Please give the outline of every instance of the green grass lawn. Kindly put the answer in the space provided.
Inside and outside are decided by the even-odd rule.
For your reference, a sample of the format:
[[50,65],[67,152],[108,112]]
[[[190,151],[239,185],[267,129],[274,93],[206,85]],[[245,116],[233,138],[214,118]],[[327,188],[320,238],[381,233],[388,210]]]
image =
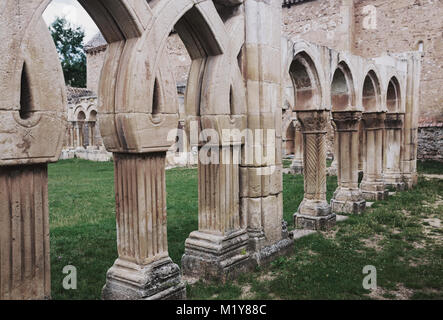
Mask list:
[[[188,298],[193,299],[329,299],[368,298],[368,292],[362,288],[362,270],[365,265],[375,265],[377,269],[379,290],[371,294],[371,298],[443,298],[443,228],[434,226],[443,219],[443,180],[426,181],[420,178],[419,185],[412,191],[398,193],[387,201],[377,203],[363,215],[355,216],[337,226],[333,231],[314,234],[297,241],[293,255],[278,259],[269,266],[248,274],[235,281],[224,284],[199,282],[188,287]],[[49,179],[51,239],[52,295],[53,299],[99,299],[107,271],[117,257],[115,223],[113,163],[97,163],[79,160],[67,160],[49,166]],[[174,169],[167,171],[168,238],[170,256],[178,265],[184,250],[184,242],[190,232],[196,230],[198,218],[197,170],[193,169]],[[292,226],[292,217],[303,197],[303,176],[284,175],[284,218]],[[63,268],[67,265],[75,265],[78,271],[78,290],[67,291],[62,288]],[[328,201],[332,196],[337,184],[336,177],[328,177]],[[439,166],[426,164],[426,168],[431,167],[438,170]]]

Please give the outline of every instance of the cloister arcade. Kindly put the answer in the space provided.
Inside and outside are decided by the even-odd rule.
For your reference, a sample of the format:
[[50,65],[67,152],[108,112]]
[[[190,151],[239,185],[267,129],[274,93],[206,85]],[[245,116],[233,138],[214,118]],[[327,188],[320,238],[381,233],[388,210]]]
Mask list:
[[[97,111],[82,107],[75,110],[77,124],[85,125],[98,117],[104,144],[114,158],[118,258],[108,272],[103,292],[103,299],[181,299],[187,296],[182,276],[227,280],[292,251],[293,242],[283,219],[282,174],[282,74],[289,74],[294,87],[293,106],[302,135],[305,197],[294,219],[297,227],[313,229],[331,228],[335,223],[335,212],[362,212],[366,199],[377,200],[384,197],[386,184],[402,187],[412,187],[416,180],[416,118],[420,65],[419,54],[409,53],[373,59],[365,59],[302,41],[290,42],[281,39],[281,0],[239,0],[113,0],[103,1],[79,0],[97,24],[109,45],[101,77]],[[66,103],[63,75],[53,43],[41,15],[51,0],[5,1],[0,2],[0,90],[0,246],[0,299],[50,299],[50,278],[47,164],[58,160],[68,124],[64,111]],[[225,129],[270,131],[272,139],[260,139],[251,143],[265,154],[275,153],[272,163],[261,157],[245,162],[247,139],[239,138],[214,140],[203,134],[197,144],[200,151],[209,144],[213,153],[229,150],[230,159],[241,158],[240,163],[198,163],[199,227],[187,238],[181,268],[170,260],[168,251],[165,173],[166,152],[175,141],[168,140],[169,132],[178,128],[178,104],[175,83],[164,51],[166,39],[173,28],[178,32],[192,60],[185,101],[187,131],[196,123],[200,132],[207,130],[222,137]],[[326,126],[331,115],[337,129],[339,185],[331,205],[326,200]],[[73,144],[85,145],[80,125],[72,132]],[[364,163],[364,179],[358,184],[359,151]]]

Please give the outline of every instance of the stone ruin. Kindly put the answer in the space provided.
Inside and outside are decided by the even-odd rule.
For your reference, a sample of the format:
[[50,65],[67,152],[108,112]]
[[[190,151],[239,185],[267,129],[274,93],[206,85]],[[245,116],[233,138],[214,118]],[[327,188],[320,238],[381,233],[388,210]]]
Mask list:
[[[114,158],[118,258],[109,270],[103,292],[103,299],[182,299],[187,296],[182,276],[227,280],[292,251],[293,242],[283,219],[282,176],[282,104],[286,85],[284,79],[288,73],[294,87],[293,109],[302,147],[293,164],[304,163],[305,197],[294,217],[295,226],[310,229],[327,229],[334,225],[336,212],[359,213],[365,208],[365,200],[383,200],[387,184],[399,189],[410,188],[416,183],[417,126],[420,55],[413,52],[366,59],[303,41],[289,42],[281,38],[282,0],[150,0],[113,0],[105,1],[79,0],[97,24],[109,44],[98,91],[97,117],[104,145]],[[50,0],[0,1],[0,230],[0,299],[50,299],[49,219],[47,165],[59,159],[69,125],[65,115],[66,95],[62,71],[52,39],[41,17]],[[198,163],[199,183],[199,227],[187,238],[181,268],[170,260],[168,252],[165,173],[166,154],[171,145],[168,134],[177,128],[179,119],[176,86],[164,51],[167,38],[173,28],[180,35],[192,60],[185,98],[186,129],[197,123],[198,131],[210,130],[223,138],[223,130],[264,130],[271,133],[271,138],[254,140],[254,148],[275,155],[275,161],[269,162],[260,158],[246,162],[246,139],[203,139],[196,144],[200,150],[209,142],[212,151],[229,151],[230,159],[239,158],[241,162]],[[326,200],[326,128],[331,119],[336,127],[339,186],[330,205]],[[72,130],[73,143],[82,143],[81,137]],[[358,184],[359,169],[364,173],[363,182]],[[93,141],[93,131],[87,138]]]

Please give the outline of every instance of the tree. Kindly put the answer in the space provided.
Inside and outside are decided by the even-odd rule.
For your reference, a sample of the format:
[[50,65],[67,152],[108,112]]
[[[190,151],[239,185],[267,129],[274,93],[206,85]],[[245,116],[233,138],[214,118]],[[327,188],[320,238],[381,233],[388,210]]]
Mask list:
[[63,70],[66,84],[75,87],[86,87],[86,57],[83,46],[83,41],[85,36],[85,32],[81,27],[75,26],[70,23],[63,17],[57,17],[49,28],[57,50],[59,55]]

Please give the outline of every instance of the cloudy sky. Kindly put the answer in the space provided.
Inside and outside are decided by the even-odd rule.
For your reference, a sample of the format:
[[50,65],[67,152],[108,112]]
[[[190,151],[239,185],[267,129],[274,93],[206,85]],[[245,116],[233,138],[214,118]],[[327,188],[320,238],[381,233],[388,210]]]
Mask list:
[[43,16],[44,19],[48,25],[52,23],[57,16],[65,16],[72,24],[80,26],[85,30],[85,38],[84,43],[88,42],[99,30],[93,21],[88,14],[76,0],[53,0],[44,13]]

